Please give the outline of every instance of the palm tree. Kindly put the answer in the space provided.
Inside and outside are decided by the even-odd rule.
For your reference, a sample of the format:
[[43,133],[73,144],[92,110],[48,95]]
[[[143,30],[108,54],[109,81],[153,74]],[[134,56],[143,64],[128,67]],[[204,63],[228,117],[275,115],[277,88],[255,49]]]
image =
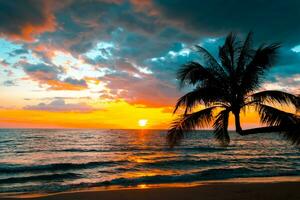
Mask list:
[[[245,135],[270,132],[278,132],[282,134],[294,144],[300,144],[300,115],[297,114],[300,110],[300,97],[286,92],[274,90],[258,91],[266,73],[275,63],[280,45],[277,42],[269,45],[262,45],[255,49],[252,46],[252,35],[251,31],[243,42],[238,40],[235,34],[230,33],[226,38],[224,45],[219,48],[219,60],[215,59],[207,50],[200,46],[196,46],[197,51],[203,56],[205,65],[195,62],[190,62],[182,66],[177,73],[177,78],[180,82],[180,87],[190,86],[194,89],[180,98],[179,98],[174,110],[175,114],[182,106],[184,109],[184,114],[180,115],[172,124],[167,136],[168,141],[171,146],[176,144],[184,137],[184,133],[193,130],[211,125],[213,125],[215,138],[223,145],[227,146],[230,142],[230,137],[228,131],[228,124],[230,112],[234,115],[235,121],[236,132],[241,135]],[[243,130],[240,123],[240,112],[245,110],[248,107],[253,107],[259,114],[261,123],[266,125],[265,127]],[[286,106],[295,110],[293,113],[280,110],[277,105]],[[193,111],[199,107],[204,105],[204,109]]]

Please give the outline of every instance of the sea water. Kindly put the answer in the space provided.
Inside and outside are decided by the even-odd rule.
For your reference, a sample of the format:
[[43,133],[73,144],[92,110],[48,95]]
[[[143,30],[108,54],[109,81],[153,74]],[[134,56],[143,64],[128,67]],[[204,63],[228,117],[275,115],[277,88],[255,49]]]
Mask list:
[[228,147],[221,147],[213,138],[212,131],[199,131],[188,133],[186,138],[182,141],[181,145],[171,148],[166,144],[166,130],[86,130],[80,129],[76,130],[64,129],[0,129],[0,192],[23,192],[27,193],[56,192],[93,187],[110,186],[127,187],[148,184],[179,183],[188,183],[198,181],[248,177],[292,176],[300,175],[300,150],[286,141],[279,134],[260,134],[244,137],[231,132],[232,140]]

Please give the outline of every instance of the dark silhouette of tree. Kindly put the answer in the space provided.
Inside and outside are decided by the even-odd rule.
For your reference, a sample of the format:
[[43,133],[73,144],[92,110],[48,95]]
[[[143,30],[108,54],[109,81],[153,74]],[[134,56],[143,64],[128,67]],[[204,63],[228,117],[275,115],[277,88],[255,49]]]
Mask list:
[[[196,46],[197,51],[204,57],[205,65],[195,62],[190,62],[182,66],[177,73],[177,79],[179,79],[181,88],[188,85],[193,87],[192,91],[179,98],[174,111],[175,114],[181,106],[184,108],[184,114],[180,115],[172,124],[167,136],[168,141],[171,146],[177,144],[183,137],[185,132],[212,125],[214,129],[214,136],[221,144],[227,146],[230,142],[230,137],[228,131],[228,122],[230,113],[234,114],[236,131],[240,135],[245,135],[270,132],[278,132],[282,134],[294,144],[300,144],[300,115],[297,114],[300,110],[300,97],[286,92],[273,90],[262,91],[258,91],[266,73],[275,63],[280,45],[276,43],[268,45],[262,45],[255,49],[252,46],[252,35],[251,31],[243,42],[239,41],[235,34],[230,33],[226,38],[224,45],[219,48],[219,60],[215,59],[207,50],[199,46]],[[248,107],[254,107],[259,114],[261,123],[266,125],[265,127],[243,130],[240,123],[240,112],[245,110]],[[292,113],[281,110],[275,105],[288,106],[296,111]],[[194,111],[200,105],[205,105],[204,109]]]

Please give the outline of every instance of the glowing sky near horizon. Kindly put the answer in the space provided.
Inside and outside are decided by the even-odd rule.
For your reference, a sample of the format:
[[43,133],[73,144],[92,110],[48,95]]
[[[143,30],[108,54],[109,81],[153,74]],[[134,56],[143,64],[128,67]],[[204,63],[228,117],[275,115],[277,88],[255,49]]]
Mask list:
[[[186,91],[179,91],[175,77],[176,71],[181,64],[193,60],[201,62],[201,58],[192,48],[198,43],[217,55],[218,46],[222,44],[227,33],[234,30],[242,37],[250,30],[255,31],[254,40],[257,44],[265,42],[280,42],[284,44],[280,51],[280,56],[276,65],[268,74],[261,88],[270,89],[278,89],[295,93],[299,93],[300,83],[300,29],[297,24],[300,18],[300,3],[296,1],[273,2],[271,7],[267,1],[262,2],[257,0],[245,2],[226,1],[226,6],[221,6],[224,2],[217,0],[206,2],[199,1],[159,0],[98,0],[84,1],[67,0],[61,1],[31,0],[0,1],[0,90],[1,94],[0,117],[0,128],[28,127],[41,128],[140,128],[138,121],[147,118],[147,128],[167,128],[173,117],[172,110],[177,98]],[[253,126],[257,124],[255,113],[250,113],[244,118],[245,126]],[[286,12],[276,12],[284,6]],[[259,19],[263,16],[265,20]]]

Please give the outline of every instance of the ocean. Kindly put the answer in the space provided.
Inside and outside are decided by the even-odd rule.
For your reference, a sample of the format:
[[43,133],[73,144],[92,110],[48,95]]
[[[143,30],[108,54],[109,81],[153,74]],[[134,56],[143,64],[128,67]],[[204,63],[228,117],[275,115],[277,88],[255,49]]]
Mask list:
[[151,130],[106,130],[32,129],[0,129],[0,193],[10,192],[33,193],[47,193],[81,189],[89,187],[129,187],[143,185],[170,183],[188,183],[209,180],[249,177],[294,176],[300,175],[300,150],[289,143],[277,134],[264,134],[242,137],[232,132],[232,141],[229,147],[221,147],[213,138],[211,131],[200,131],[189,133],[181,145],[172,149],[167,146],[165,138],[167,131]]

